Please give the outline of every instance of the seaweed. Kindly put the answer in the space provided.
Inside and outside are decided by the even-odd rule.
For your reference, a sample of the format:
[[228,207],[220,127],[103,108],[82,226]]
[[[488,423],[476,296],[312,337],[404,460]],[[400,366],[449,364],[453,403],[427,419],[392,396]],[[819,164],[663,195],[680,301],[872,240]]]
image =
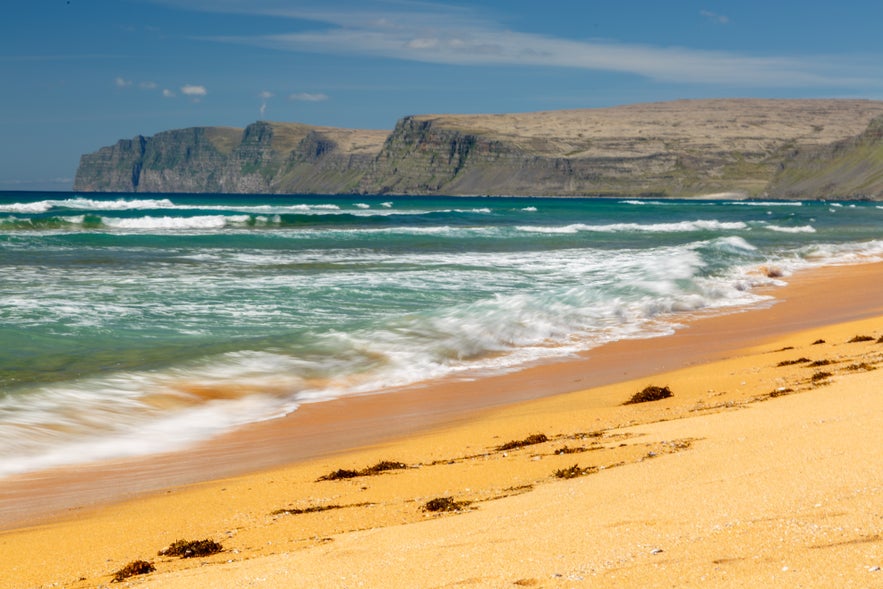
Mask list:
[[786,395],[790,393],[794,392],[794,390],[790,388],[784,387],[786,388],[780,388],[773,391],[769,393],[768,397],[774,398]]
[[816,345],[825,344],[826,342],[826,340],[822,339],[818,339],[811,343],[813,344],[810,345]]
[[875,338],[871,336],[863,335],[856,335],[847,342],[850,343],[857,343],[871,341],[875,340]]
[[808,365],[811,367],[815,367],[826,366],[835,363],[835,362],[828,359],[821,359],[823,360],[818,360],[813,362]]
[[814,383],[826,379],[833,374],[829,372],[821,371],[812,375],[811,380]]
[[443,512],[460,511],[471,504],[469,501],[456,501],[450,497],[439,497],[431,500],[424,504],[422,508],[423,511],[432,512]]
[[782,361],[777,364],[778,367],[788,366],[792,365],[805,363],[810,362],[810,358],[803,357],[793,360],[786,360]]
[[533,434],[522,440],[512,441],[506,443],[496,448],[497,451],[504,451],[522,448],[523,447],[547,442],[548,438],[545,434],[539,433],[541,434]]
[[141,560],[136,560],[129,563],[121,569],[115,572],[113,577],[112,582],[116,583],[121,582],[126,579],[133,576],[146,574],[156,571],[155,566],[149,562]]
[[370,476],[375,475],[392,470],[406,469],[409,467],[402,462],[383,460],[374,465],[358,471],[349,469],[339,469],[319,478],[318,481],[335,480],[348,479],[363,476]]
[[269,515],[297,515],[313,513],[318,513],[331,510],[341,509],[349,507],[361,507],[373,505],[372,503],[368,502],[346,505],[340,505],[336,504],[320,506],[312,506],[305,508],[288,508],[275,510]]
[[304,508],[277,509],[270,513],[272,515],[297,515],[310,513],[314,513],[343,508],[341,505],[333,504],[335,505],[315,506]]
[[875,370],[874,366],[864,362],[859,362],[861,363],[852,364],[846,367],[847,370],[854,371],[870,371]]
[[589,474],[598,470],[594,467],[580,468],[577,463],[572,466],[564,469],[559,469],[554,472],[554,476],[558,478],[567,479],[575,478]]
[[641,391],[632,396],[624,405],[656,401],[674,396],[668,386],[660,387],[651,385],[646,387]]
[[364,475],[371,475],[392,470],[399,470],[409,468],[406,464],[400,462],[383,460],[370,467],[365,468],[360,473]]
[[165,549],[159,551],[158,555],[163,556],[175,556],[183,558],[190,558],[207,556],[223,551],[223,545],[210,539],[204,539],[202,540],[178,540]]
[[354,478],[360,476],[359,471],[352,470],[348,469],[339,469],[330,473],[319,478],[318,481],[335,480],[347,479]]
[[589,451],[589,449],[584,447],[577,447],[573,448],[565,445],[561,448],[555,450],[554,454],[558,455],[578,453]]

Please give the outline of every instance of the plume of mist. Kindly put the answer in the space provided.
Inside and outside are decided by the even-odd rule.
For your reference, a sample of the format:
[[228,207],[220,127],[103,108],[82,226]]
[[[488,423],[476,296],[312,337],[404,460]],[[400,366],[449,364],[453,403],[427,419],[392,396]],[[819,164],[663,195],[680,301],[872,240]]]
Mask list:
[[259,95],[262,101],[259,111],[260,120],[263,120],[264,118],[267,107],[267,101],[275,95],[271,92],[267,91],[262,91]]

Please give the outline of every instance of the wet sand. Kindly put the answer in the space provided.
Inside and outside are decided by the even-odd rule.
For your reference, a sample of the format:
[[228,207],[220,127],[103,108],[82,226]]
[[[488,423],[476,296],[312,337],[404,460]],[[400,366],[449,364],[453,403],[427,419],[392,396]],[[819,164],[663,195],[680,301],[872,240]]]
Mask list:
[[[562,503],[560,485],[576,485],[569,493],[596,493],[583,487],[620,485],[622,518],[635,496],[649,491],[618,480],[619,472],[662,468],[646,456],[699,455],[699,440],[713,439],[707,446],[725,450],[733,440],[717,434],[732,426],[714,420],[739,420],[744,413],[729,410],[750,405],[753,419],[733,427],[751,427],[760,412],[771,420],[757,444],[783,453],[792,449],[776,437],[778,415],[766,415],[767,407],[799,403],[799,411],[827,411],[812,396],[840,385],[815,387],[805,366],[778,368],[777,363],[801,354],[839,357],[835,379],[868,381],[842,391],[864,405],[859,413],[835,418],[858,427],[880,426],[872,405],[881,401],[867,390],[881,384],[877,373],[843,367],[880,361],[875,341],[847,346],[844,334],[861,329],[883,336],[883,265],[868,265],[818,270],[793,278],[789,286],[775,291],[778,302],[768,308],[697,320],[671,337],[613,343],[577,359],[470,382],[438,383],[421,388],[305,406],[290,417],[250,427],[190,451],[159,457],[19,477],[0,482],[0,516],[6,529],[19,527],[0,536],[5,553],[0,564],[12,586],[36,586],[51,582],[88,586],[136,556],[156,560],[155,551],[182,535],[210,535],[237,545],[209,561],[240,572],[265,565],[276,570],[281,559],[317,558],[335,572],[363,575],[368,586],[383,586],[352,544],[365,528],[379,528],[367,541],[381,547],[403,534],[458,534],[459,519],[473,518],[488,527],[490,514],[509,523],[509,540],[543,532],[567,537],[572,521],[564,514],[558,530],[533,529],[504,515],[523,509],[540,516],[542,502]],[[368,480],[315,482],[336,467],[358,469],[390,457],[416,467]],[[436,493],[463,497],[479,507],[455,518],[437,518],[419,510],[420,501]],[[675,398],[648,405],[622,406],[629,393],[650,377],[677,385]],[[504,578],[491,542],[482,557],[497,571],[484,586],[528,582],[541,586],[569,586],[541,565],[534,576]],[[268,515],[273,509],[336,503],[374,505],[289,517],[302,519],[295,530]],[[147,575],[151,586],[185,586],[194,565],[165,562],[166,576]],[[534,449],[496,452],[493,445],[526,436],[544,430],[553,440]],[[550,481],[550,471],[577,463],[604,471],[572,481]],[[877,438],[836,442],[860,459],[871,460]],[[864,535],[868,549],[880,549],[881,514],[868,513]],[[872,462],[847,467],[854,476],[871,475],[866,499],[879,499],[879,468],[866,472]],[[588,464],[581,454],[554,454],[561,445],[588,446],[590,440],[603,441]],[[806,484],[792,481],[772,491],[749,484],[747,490],[785,497]],[[297,581],[312,586],[345,586],[326,578],[303,576]],[[405,560],[419,556],[403,545],[384,548]],[[726,467],[753,469],[751,452]],[[795,387],[800,394],[786,394],[761,404],[775,390]],[[629,430],[631,424],[652,424],[658,435]],[[718,473],[739,491],[743,479]],[[63,562],[34,564],[35,541],[41,558]],[[435,547],[439,564],[452,556],[440,546]],[[814,330],[830,343],[811,347]],[[673,515],[665,520],[680,530],[686,523]],[[614,579],[611,567],[598,565],[604,579]],[[706,471],[693,465],[684,467],[691,477]],[[76,559],[65,556],[71,545],[79,544]],[[429,576],[421,583],[388,586],[434,586]],[[351,546],[349,558],[334,547]],[[242,586],[214,581],[202,586]],[[448,463],[453,468],[443,473],[436,463]],[[736,492],[724,484],[715,493]],[[679,561],[685,575],[692,569]],[[861,318],[864,324],[843,325]]]

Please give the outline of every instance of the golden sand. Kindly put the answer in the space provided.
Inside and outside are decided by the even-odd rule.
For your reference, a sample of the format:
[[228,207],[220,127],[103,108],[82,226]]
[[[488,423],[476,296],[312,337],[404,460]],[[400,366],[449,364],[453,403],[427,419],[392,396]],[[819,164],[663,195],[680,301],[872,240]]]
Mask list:
[[[818,297],[820,282],[810,296],[823,314],[797,322],[785,307],[774,314],[787,333],[764,337],[749,329],[751,312],[730,325],[729,337],[741,324],[753,346],[714,352],[719,358],[574,392],[451,417],[441,425],[403,437],[254,474],[168,488],[136,500],[65,511],[46,523],[0,532],[0,587],[109,587],[114,573],[136,559],[152,562],[156,572],[127,578],[119,586],[160,588],[233,587],[883,587],[883,342],[883,316],[831,324],[851,315]],[[209,557],[181,559],[157,554],[176,539],[220,541],[224,551]],[[632,405],[622,404],[647,385],[669,386],[672,398]],[[449,497],[460,509],[448,512],[426,511],[427,502]],[[365,471],[385,460],[406,466],[374,474]],[[360,473],[350,479],[320,480],[341,469]],[[875,310],[873,299],[863,301],[857,288],[854,308]],[[502,450],[508,442],[536,441],[541,433],[547,441]],[[684,340],[695,347],[700,328]],[[714,349],[708,333],[701,348]],[[813,326],[787,332],[790,325]],[[536,375],[521,380],[544,382]]]

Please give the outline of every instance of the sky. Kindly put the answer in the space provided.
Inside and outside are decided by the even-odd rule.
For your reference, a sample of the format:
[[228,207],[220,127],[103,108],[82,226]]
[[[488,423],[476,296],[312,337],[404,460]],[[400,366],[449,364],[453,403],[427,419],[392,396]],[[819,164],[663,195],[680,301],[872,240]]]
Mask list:
[[842,97],[883,100],[883,1],[774,0],[474,0],[470,1],[384,0],[8,0],[0,24],[0,190],[71,190],[79,156],[120,140],[170,129],[209,125],[242,127],[260,119],[342,127],[391,129],[402,116],[435,113],[499,113],[599,107],[690,98],[741,97],[795,98]]

